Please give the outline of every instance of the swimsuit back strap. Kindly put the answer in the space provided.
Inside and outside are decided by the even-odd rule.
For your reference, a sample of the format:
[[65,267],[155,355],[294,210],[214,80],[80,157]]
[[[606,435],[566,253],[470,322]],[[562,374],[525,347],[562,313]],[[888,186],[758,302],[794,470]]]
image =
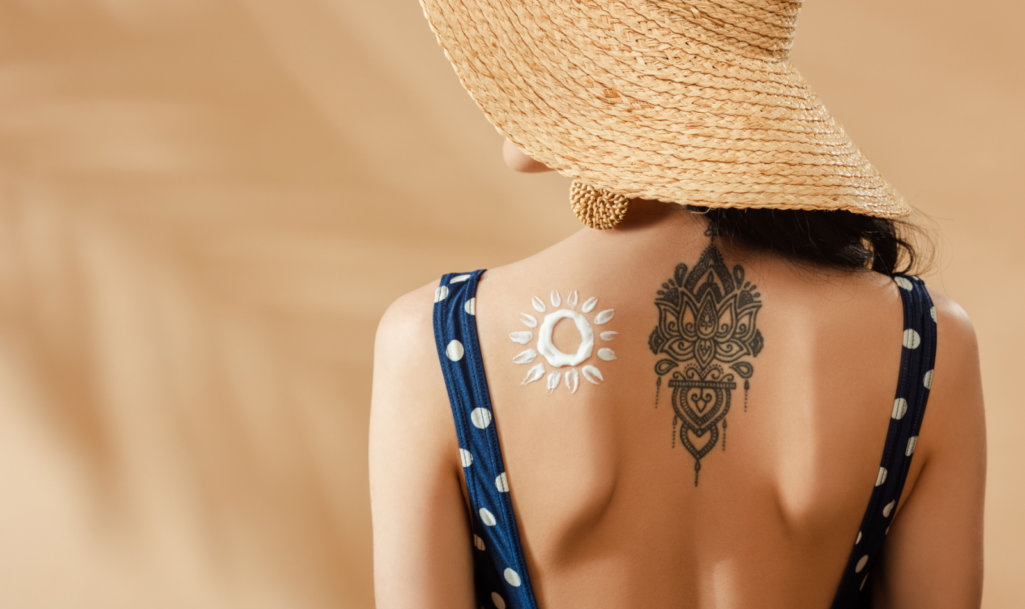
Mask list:
[[484,371],[476,325],[476,288],[484,269],[466,273],[450,273],[443,276],[435,292],[434,317],[435,340],[456,428],[462,465],[471,511],[474,574],[479,604],[486,606],[537,609],[526,567],[509,492],[509,488],[487,382]]
[[893,278],[902,299],[904,317],[899,379],[879,471],[840,584],[831,608],[868,607],[871,584],[869,576],[881,550],[904,486],[922,422],[932,381],[937,339],[937,329],[935,308],[923,281],[916,276],[895,274]]

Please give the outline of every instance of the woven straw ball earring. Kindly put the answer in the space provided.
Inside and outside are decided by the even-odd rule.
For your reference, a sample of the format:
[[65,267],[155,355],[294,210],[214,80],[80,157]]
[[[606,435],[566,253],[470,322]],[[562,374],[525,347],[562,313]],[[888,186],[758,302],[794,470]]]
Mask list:
[[623,220],[629,205],[629,199],[623,196],[601,188],[597,188],[587,184],[580,180],[573,180],[570,190],[570,201],[573,212],[581,222],[590,228],[600,230],[605,230],[613,228]]

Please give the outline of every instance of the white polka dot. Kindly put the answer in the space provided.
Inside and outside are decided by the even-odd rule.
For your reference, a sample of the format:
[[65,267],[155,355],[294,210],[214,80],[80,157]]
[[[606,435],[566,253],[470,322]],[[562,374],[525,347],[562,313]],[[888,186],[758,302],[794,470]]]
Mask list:
[[921,341],[920,336],[917,331],[911,328],[907,328],[903,334],[903,347],[910,349],[914,349],[918,347]]
[[493,592],[491,596],[492,601],[497,609],[506,609],[506,604],[503,598],[497,592]]
[[882,515],[887,518],[889,517],[895,506],[896,502],[895,500],[891,500],[888,504],[885,505],[882,511]]
[[495,478],[495,483],[496,487],[499,492],[509,492],[509,488],[505,471]]
[[493,513],[486,508],[480,508],[479,512],[479,516],[482,522],[487,526],[494,526],[498,523]]
[[452,361],[460,361],[464,355],[464,348],[461,342],[457,340],[453,340],[448,343],[445,351],[448,358]]
[[937,321],[936,310],[935,306],[930,307],[930,315],[933,321],[935,322]]
[[484,429],[488,427],[492,419],[490,411],[484,408],[476,408],[470,412],[471,421],[474,426],[480,429]]
[[887,535],[888,535],[890,529],[890,525],[889,527],[888,525],[884,532],[884,536]]
[[903,289],[909,291],[913,289],[913,285],[911,281],[904,277],[897,276],[893,280]]
[[473,542],[476,549],[480,551],[486,551],[486,546],[484,540],[478,535],[474,534],[473,538]]
[[908,441],[905,453],[906,456],[909,457],[913,454],[916,446],[917,440],[917,436],[911,436]]
[[464,308],[465,312],[469,315],[475,315],[475,298],[471,296],[464,304]]
[[869,556],[866,554],[860,558],[856,564],[855,569],[855,573],[859,573],[864,569],[868,562]]
[[521,579],[518,573],[514,570],[510,568],[506,568],[503,574],[505,579],[511,586],[518,587],[521,585]]
[[887,477],[887,469],[884,467],[880,467],[875,486],[881,486],[885,481]]
[[925,374],[923,378],[923,385],[927,388],[931,388],[932,379],[933,375],[933,370],[928,370]]
[[859,530],[855,543],[856,546],[861,541],[862,537],[862,532]]
[[892,418],[898,420],[902,419],[905,414],[907,410],[907,403],[906,399],[902,398],[897,398],[894,403],[892,414]]
[[446,286],[438,286],[435,291],[434,300],[435,303],[439,302],[443,300],[448,296],[449,292],[449,288]]
[[459,448],[461,462],[463,467],[468,467],[472,465],[473,461],[473,456],[468,450]]
[[455,276],[450,279],[450,284],[459,283],[464,282],[470,278],[470,274],[462,274]]
[[865,585],[866,585],[868,578],[868,574],[866,573],[859,587],[859,591],[863,590]]

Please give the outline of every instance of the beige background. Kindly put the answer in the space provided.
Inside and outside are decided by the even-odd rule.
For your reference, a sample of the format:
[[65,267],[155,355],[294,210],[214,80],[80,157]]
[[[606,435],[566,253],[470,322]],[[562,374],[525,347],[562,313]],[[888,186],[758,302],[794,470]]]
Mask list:
[[[313,609],[372,604],[366,446],[371,345],[376,319],[393,298],[447,271],[491,266],[527,255],[578,228],[565,203],[568,184],[561,176],[515,176],[501,165],[499,138],[462,91],[413,1],[303,0],[1,0],[0,5],[0,548],[0,606],[14,608],[225,607]],[[929,283],[957,299],[974,319],[981,345],[990,441],[985,607],[1025,607],[1021,470],[1025,455],[1020,399],[1022,324],[1025,133],[1021,3],[981,0],[970,4],[925,0],[810,0],[802,14],[793,60],[870,158],[930,220],[941,246]]]

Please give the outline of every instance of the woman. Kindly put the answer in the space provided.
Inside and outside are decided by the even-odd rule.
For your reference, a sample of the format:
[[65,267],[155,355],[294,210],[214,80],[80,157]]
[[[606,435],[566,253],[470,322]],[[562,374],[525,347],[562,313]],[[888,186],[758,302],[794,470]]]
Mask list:
[[595,3],[481,0],[469,10],[460,2],[423,0],[424,12],[463,84],[506,140],[507,164],[520,171],[556,170],[572,178],[571,205],[588,227],[527,259],[484,271],[451,273],[398,299],[381,319],[376,346],[370,456],[378,607],[855,607],[978,607],[981,593],[985,437],[977,347],[971,323],[959,305],[899,269],[917,259],[901,236],[910,207],[861,154],[788,62],[799,2],[766,0]]

